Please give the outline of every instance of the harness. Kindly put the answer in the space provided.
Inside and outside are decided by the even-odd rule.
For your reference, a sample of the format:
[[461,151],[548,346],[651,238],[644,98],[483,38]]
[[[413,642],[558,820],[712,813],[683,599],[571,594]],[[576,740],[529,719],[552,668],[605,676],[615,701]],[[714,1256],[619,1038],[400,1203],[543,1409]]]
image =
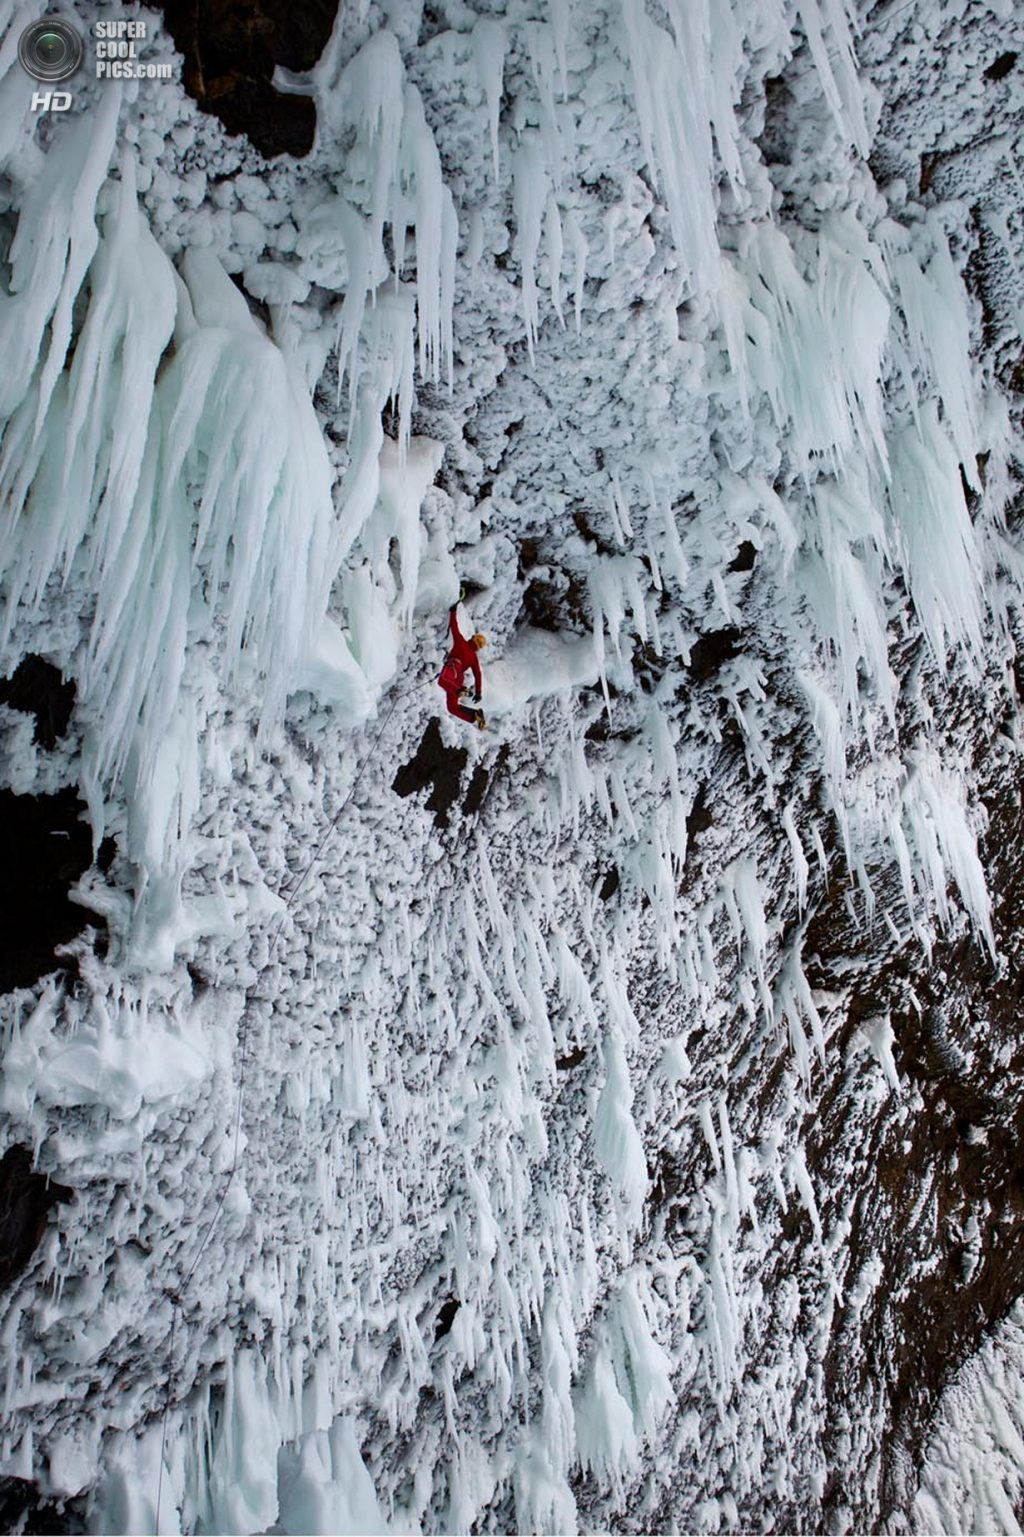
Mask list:
[[446,691],[455,691],[463,689],[466,667],[453,655],[449,655],[438,678],[438,684]]

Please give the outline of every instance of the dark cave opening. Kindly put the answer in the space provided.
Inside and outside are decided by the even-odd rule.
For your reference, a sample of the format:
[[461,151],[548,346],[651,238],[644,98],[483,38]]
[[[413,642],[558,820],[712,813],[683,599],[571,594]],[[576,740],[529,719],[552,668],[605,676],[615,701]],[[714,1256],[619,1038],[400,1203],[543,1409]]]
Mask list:
[[332,0],[308,0],[300,7],[283,0],[255,0],[255,4],[232,0],[162,0],[161,9],[170,34],[185,60],[184,86],[202,110],[217,116],[230,134],[244,134],[267,159],[286,154],[301,158],[311,151],[316,133],[316,109],[311,96],[276,90],[272,82],[277,64],[293,72],[306,72],[317,62],[331,35],[338,10]]
[[35,717],[34,741],[46,750],[52,750],[67,731],[76,697],[74,682],[65,679],[53,664],[35,655],[27,655],[20,663],[10,678],[0,679],[0,703],[18,711],[30,713]]
[[0,953],[0,992],[30,986],[60,965],[54,950],[76,938],[89,923],[98,923],[68,897],[69,890],[92,864],[92,836],[84,815],[86,806],[71,786],[51,795],[20,795],[6,789],[0,790],[0,906],[5,914],[5,942]]

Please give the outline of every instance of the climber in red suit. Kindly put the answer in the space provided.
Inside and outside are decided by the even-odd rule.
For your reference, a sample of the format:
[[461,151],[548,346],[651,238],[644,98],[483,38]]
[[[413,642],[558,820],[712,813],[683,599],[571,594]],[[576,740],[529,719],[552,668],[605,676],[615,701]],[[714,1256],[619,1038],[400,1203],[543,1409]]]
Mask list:
[[468,639],[460,633],[456,615],[458,603],[450,608],[449,623],[452,645],[438,680],[439,685],[446,693],[448,712],[482,730],[486,723],[482,710],[467,708],[460,700],[466,691],[466,675],[471,671],[475,685],[474,703],[479,704],[482,696],[482,679],[478,652],[486,643],[486,637],[478,632]]

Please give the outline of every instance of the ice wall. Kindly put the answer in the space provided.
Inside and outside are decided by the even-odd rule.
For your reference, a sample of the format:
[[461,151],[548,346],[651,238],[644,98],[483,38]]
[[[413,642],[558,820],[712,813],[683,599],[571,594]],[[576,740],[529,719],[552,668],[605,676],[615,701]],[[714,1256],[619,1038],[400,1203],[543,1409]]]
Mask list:
[[[84,878],[75,897],[111,934],[105,956],[86,948],[77,989],[49,983],[3,1003],[3,1105],[14,1133],[82,1197],[3,1308],[7,1365],[0,1470],[85,1502],[94,1528],[155,1528],[165,1530],[588,1529],[625,1520],[719,1531],[774,1506],[804,1514],[824,1490],[825,1356],[848,1281],[847,1233],[806,1149],[817,1106],[842,1074],[856,1079],[864,1124],[903,1097],[888,1015],[864,1015],[855,1047],[837,1045],[855,978],[829,996],[814,986],[813,918],[837,886],[866,946],[896,940],[927,957],[942,936],[971,937],[1000,965],[978,778],[962,732],[937,746],[928,727],[968,693],[998,718],[1023,568],[1004,523],[1015,438],[997,386],[980,363],[956,217],[886,202],[867,165],[878,105],[859,77],[852,11],[833,2],[474,6],[345,10],[306,88],[317,100],[318,143],[308,162],[262,165],[197,116],[179,91],[90,92],[50,137],[4,116],[5,224],[0,336],[12,364],[0,390],[0,648],[51,652],[77,683],[81,732],[60,769],[83,788],[96,841],[115,838],[115,863]],[[428,738],[449,605],[469,579],[463,618],[484,628],[488,735],[467,738],[446,718],[424,790],[399,801],[396,775]],[[791,162],[771,158],[770,80],[790,93]],[[15,15],[0,10],[0,105],[9,102]]]

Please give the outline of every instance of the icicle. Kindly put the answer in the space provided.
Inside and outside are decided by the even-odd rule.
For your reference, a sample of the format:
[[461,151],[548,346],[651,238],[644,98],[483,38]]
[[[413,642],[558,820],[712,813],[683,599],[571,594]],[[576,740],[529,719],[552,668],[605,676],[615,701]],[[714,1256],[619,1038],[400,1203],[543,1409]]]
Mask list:
[[738,385],[740,403],[744,419],[749,418],[749,370],[747,358],[748,346],[746,331],[747,316],[751,310],[750,293],[746,280],[730,254],[721,253],[719,282],[714,296],[716,310],[722,327],[731,373]]
[[[646,639],[646,609],[644,600],[643,567],[638,557],[626,555],[600,558],[594,561],[588,573],[588,597],[594,620],[595,641],[603,649],[604,629],[606,625],[615,655],[622,660],[621,630],[626,616],[628,598],[635,631],[642,639]],[[610,509],[615,506],[613,486],[609,500]]]
[[894,729],[897,684],[888,659],[887,616],[883,599],[885,583],[884,562],[890,543],[868,488],[851,475],[839,486],[823,481],[813,488],[813,504],[817,515],[816,540],[820,553],[809,558],[804,567],[804,585],[821,634],[837,657],[841,677],[843,714],[852,724],[860,721],[861,670],[872,679],[876,695]]
[[549,0],[554,47],[561,81],[562,100],[566,100],[568,93],[567,47],[570,25],[570,10],[571,0]]
[[[164,375],[169,399],[164,502],[170,500],[181,476],[193,470],[200,434],[210,432],[211,415],[218,425],[211,437],[216,447],[204,464],[195,557],[216,592],[223,590],[229,678],[239,666],[243,639],[260,656],[266,671],[263,721],[265,729],[282,707],[292,668],[307,649],[324,612],[334,572],[327,567],[328,541],[333,523],[330,468],[322,436],[310,399],[279,351],[252,327],[248,336],[202,326]],[[193,292],[236,292],[213,255],[192,250],[186,255],[186,277]],[[175,516],[167,506],[161,516]]]
[[633,1090],[623,1047],[615,1034],[608,1034],[604,1047],[606,1079],[599,1098],[594,1121],[595,1156],[613,1184],[623,1203],[623,1216],[628,1227],[635,1228],[639,1222],[647,1189],[647,1167],[642,1140],[632,1115]]
[[713,1164],[716,1171],[721,1169],[722,1163],[712,1115],[710,1099],[703,1099],[697,1108],[698,1115],[708,1148],[711,1154]]
[[891,1092],[898,1098],[900,1094],[900,1084],[892,1048],[895,1038],[889,1013],[864,1018],[859,1025],[859,1032],[881,1069]]
[[[634,535],[627,502],[622,490],[618,470],[613,468],[611,476],[611,486],[614,508],[623,536],[623,542],[633,539]],[[646,625],[642,593],[638,574],[634,566],[630,579],[633,601],[633,613],[640,639],[646,642]]]
[[499,183],[499,116],[503,85],[503,72],[507,41],[506,28],[502,22],[491,17],[478,16],[473,25],[473,53],[488,112],[494,181]]
[[597,1028],[597,1012],[589,984],[578,960],[569,946],[561,930],[557,930],[551,937],[551,944],[558,973],[559,986],[562,996],[572,1011],[581,1017],[589,1032]]
[[571,248],[574,254],[573,294],[574,300],[574,318],[577,335],[581,334],[581,318],[586,276],[588,249],[586,240],[579,222],[574,212],[569,209],[565,219],[565,226]]
[[685,7],[677,0],[667,6],[675,34],[675,41],[648,17],[643,0],[621,0],[626,46],[631,68],[643,157],[664,191],[674,242],[684,265],[691,292],[713,291],[720,269],[713,190],[715,182],[709,112],[703,85],[708,76],[707,14],[700,6]]
[[277,1458],[281,1443],[280,1431],[274,1417],[263,1363],[255,1351],[241,1350],[236,1357],[229,1355],[223,1414],[209,1481],[209,1525],[213,1530],[234,1531],[261,1530],[277,1519]]
[[782,812],[782,824],[789,841],[792,855],[798,907],[798,913],[802,916],[806,907],[809,867],[793,817],[793,801],[789,801]]
[[745,284],[723,264],[728,291],[721,305],[730,359],[743,381],[749,376],[768,395],[777,425],[790,424],[793,453],[809,482],[819,466],[812,462],[823,455],[837,474],[855,456],[886,472],[881,389],[891,309],[877,276],[866,262],[863,238],[851,221],[830,220],[818,236],[818,283],[812,286],[802,277],[786,235],[774,225],[757,225],[749,237]]
[[807,1039],[803,1027],[804,1019],[809,1023],[818,1060],[824,1063],[825,1049],[823,1025],[803,969],[800,948],[802,934],[791,947],[781,968],[775,996],[775,1013],[780,1022],[786,1022],[789,1042],[802,1083],[809,1089],[811,1066]]
[[347,372],[348,377],[350,405],[350,436],[352,431],[358,400],[359,376],[359,340],[368,294],[373,286],[373,248],[369,229],[359,214],[341,199],[337,199],[335,213],[341,230],[348,270],[345,297],[340,311],[338,325],[338,398]]
[[744,941],[756,974],[764,1012],[769,1023],[773,1016],[771,1000],[767,985],[766,962],[769,933],[758,881],[756,864],[752,858],[735,862],[724,874],[722,881],[722,896],[733,926],[738,952],[742,954]]
[[600,1479],[611,1479],[614,1490],[621,1490],[621,1481],[637,1457],[638,1449],[631,1407],[619,1389],[606,1343],[601,1342],[593,1352],[584,1384],[574,1397],[578,1453],[583,1467],[591,1470]]
[[540,22],[526,22],[523,27],[539,106],[540,132],[545,165],[556,190],[561,191],[572,158],[571,145],[566,143],[566,130],[572,122],[572,113],[563,113],[560,120],[555,101],[555,81],[556,65],[553,26]]
[[529,359],[533,363],[538,321],[536,286],[536,264],[541,232],[541,224],[548,192],[548,179],[540,146],[534,134],[525,135],[515,154],[513,166],[514,190],[513,203],[517,227],[516,243],[521,273],[523,311]]
[[939,667],[945,671],[949,646],[962,645],[980,662],[982,643],[982,563],[977,534],[965,504],[956,455],[938,421],[934,400],[921,407],[920,427],[909,426],[892,443],[893,474],[889,497],[898,532],[898,551],[913,602]]
[[[866,160],[870,152],[870,141],[864,113],[863,94],[857,74],[856,59],[842,0],[798,0],[798,9],[825,98],[843,136],[853,142],[862,158]],[[836,67],[834,71],[824,34],[823,21],[827,22],[835,49]]]
[[[797,678],[807,697],[811,707],[813,724],[822,748],[832,805],[840,824],[847,850],[849,843],[846,789],[846,757],[840,712],[831,696],[818,680],[802,669],[798,669]],[[815,828],[815,844],[823,870],[828,868],[819,834]]]
[[[397,255],[400,232],[396,227],[398,216],[395,204],[394,173],[398,158],[405,104],[405,73],[397,41],[390,31],[383,27],[373,33],[335,81],[327,75],[318,78],[318,123],[339,137],[352,125],[365,148],[358,162],[373,169],[370,190],[371,245],[375,248],[381,244],[385,222],[391,220]],[[325,69],[330,62],[325,55]]]
[[708,109],[715,136],[718,153],[730,182],[734,196],[738,196],[745,183],[737,145],[740,133],[735,114],[735,104],[740,98],[744,65],[744,38],[729,0],[712,0],[709,9],[710,30],[708,44],[711,98]]
[[0,418],[9,417],[24,398],[43,347],[45,329],[49,323],[50,335],[41,374],[35,424],[38,431],[66,356],[71,337],[73,306],[98,243],[94,211],[115,145],[122,90],[116,86],[102,92],[98,106],[68,139],[48,154],[41,174],[25,195],[8,258],[11,270],[8,294],[0,295],[0,352],[8,360],[0,388]]
[[820,1244],[822,1237],[822,1225],[807,1165],[803,1147],[798,1145],[791,1153],[786,1162],[786,1169],[808,1213],[816,1238]]
[[547,275],[552,304],[562,330],[565,326],[561,298],[561,269],[563,250],[563,243],[561,219],[557,203],[553,195],[548,196],[545,214],[545,237],[547,249]]
[[727,1208],[726,1217],[731,1234],[738,1234],[740,1226],[741,1208],[737,1171],[731,1127],[729,1122],[727,1102],[724,1094],[719,1096],[718,1117],[721,1140]]
[[[996,954],[991,901],[977,847],[977,836],[968,823],[964,786],[961,778],[944,770],[931,754],[917,753],[903,795],[903,817],[916,853],[915,872],[922,887],[929,892],[944,928],[950,926],[951,916],[947,892],[950,880],[955,880],[965,907],[994,960]],[[906,890],[909,868],[905,845],[901,862]]]
[[416,281],[420,370],[422,377],[437,380],[442,363],[450,379],[451,373],[451,305],[454,295],[454,266],[457,237],[457,223],[450,192],[444,184],[439,153],[425,119],[421,96],[415,87],[407,83],[402,131],[401,163],[413,192],[416,248]]
[[[90,643],[94,662],[105,625],[109,648],[140,575],[133,561],[126,559],[126,544],[134,544],[136,561],[145,518],[131,522],[145,462],[154,445],[138,427],[150,419],[158,365],[172,334],[177,303],[173,270],[142,221],[136,202],[134,161],[125,160],[114,210],[107,218],[91,276],[92,298],[76,349],[69,382],[68,415],[65,427],[63,480],[66,486],[73,474],[84,504],[95,514],[91,561],[92,577],[104,599]],[[111,424],[109,456],[98,454],[100,424]],[[110,580],[118,565],[120,581]]]
[[573,1363],[566,1343],[568,1339],[575,1355],[575,1338],[570,1316],[560,1292],[549,1291],[545,1300],[542,1333],[542,1374],[544,1386],[543,1423],[545,1441],[554,1466],[560,1476],[565,1477],[569,1470],[575,1453],[575,1418],[570,1391]]
[[687,819],[679,780],[677,751],[663,708],[653,704],[649,712],[646,723],[654,769],[668,787],[670,848],[675,868],[680,869],[685,861],[687,849]]
[[672,1362],[655,1337],[653,1326],[655,1303],[649,1277],[637,1266],[623,1280],[609,1310],[609,1331],[612,1336],[617,1380],[632,1409],[634,1426],[638,1439],[652,1436],[674,1398],[671,1381]]
[[708,1244],[704,1290],[704,1312],[705,1316],[704,1347],[710,1357],[709,1385],[722,1408],[739,1374],[738,1346],[739,1342],[738,1311],[732,1252],[728,1228],[716,1203],[712,1208],[710,1240]]
[[[936,221],[928,227],[936,251],[923,272],[912,254],[892,254],[890,260],[905,318],[911,355],[917,369],[932,380],[942,400],[956,453],[969,485],[978,490],[976,458],[978,447],[978,431],[973,403],[977,391],[972,377],[970,328],[962,282],[953,265],[944,232]],[[911,400],[918,415],[917,386],[913,380],[908,381]]]

